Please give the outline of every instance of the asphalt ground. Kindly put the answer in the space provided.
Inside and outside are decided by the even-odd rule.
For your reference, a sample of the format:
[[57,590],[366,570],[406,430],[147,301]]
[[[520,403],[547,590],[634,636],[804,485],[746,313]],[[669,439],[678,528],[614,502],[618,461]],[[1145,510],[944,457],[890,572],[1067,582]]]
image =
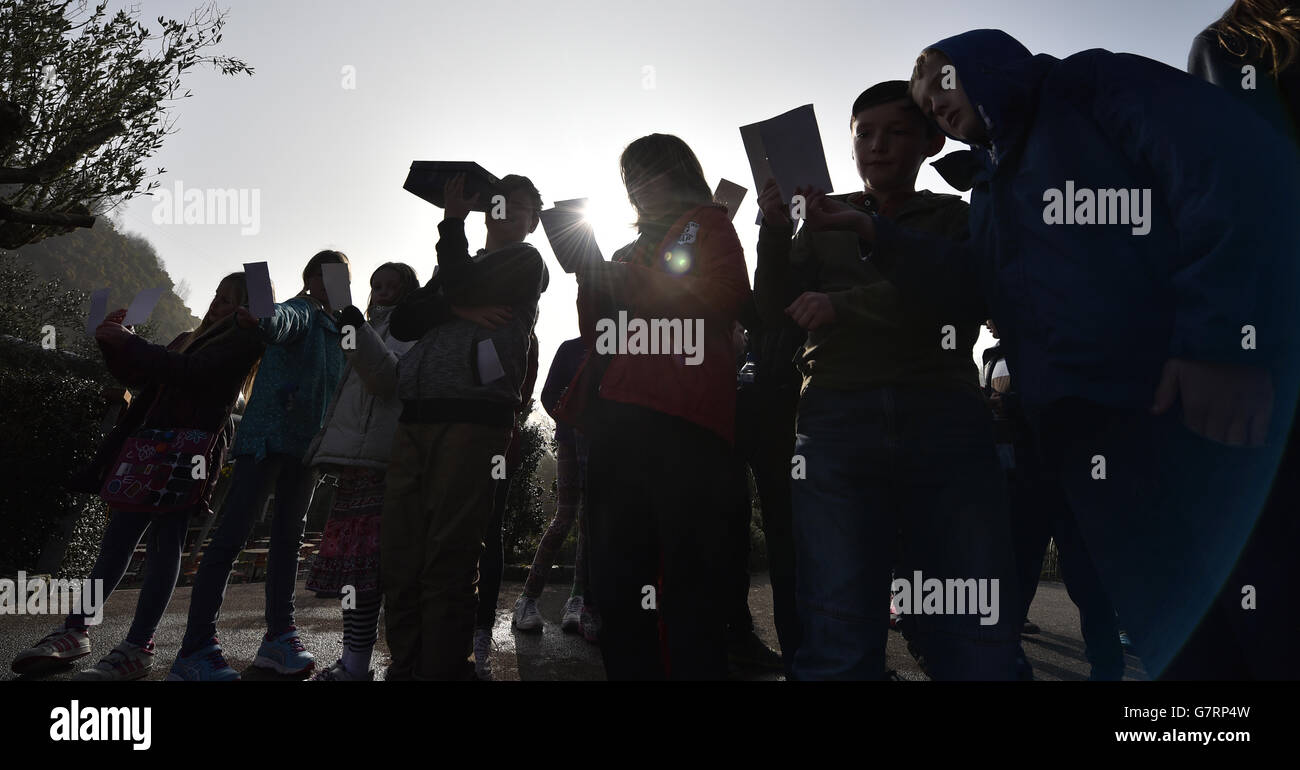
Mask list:
[[[514,631],[510,613],[523,585],[518,582],[503,582],[493,631],[492,678],[498,681],[602,681],[605,677],[598,648],[576,634],[565,634],[560,627],[561,609],[570,592],[568,583],[549,584],[538,603],[546,625],[541,633]],[[1023,645],[1038,680],[1086,680],[1089,671],[1078,626],[1078,613],[1060,582],[1042,581],[1029,615],[1042,632],[1024,637]],[[229,662],[248,679],[292,679],[251,666],[264,632],[264,583],[242,583],[229,586],[219,625],[219,636]],[[299,584],[297,596],[297,622],[306,648],[316,656],[318,666],[329,666],[342,655],[342,623],[338,599],[320,599]],[[43,675],[42,679],[70,679],[78,671],[91,666],[125,637],[139,590],[119,590],[109,596],[102,624],[91,628],[92,653],[63,670]],[[51,616],[0,615],[0,680],[18,679],[7,666],[17,653],[38,640],[62,620]],[[177,588],[155,637],[157,656],[147,680],[165,679],[183,635],[191,588]],[[758,636],[771,648],[779,648],[772,618],[771,593],[766,575],[753,575],[749,600]],[[886,664],[903,680],[922,680],[926,678],[907,650],[901,633],[890,631]],[[389,662],[381,618],[380,634],[372,665],[379,680]],[[1146,680],[1139,660],[1129,654],[1125,679]],[[780,675],[742,672],[737,679],[780,680]]]

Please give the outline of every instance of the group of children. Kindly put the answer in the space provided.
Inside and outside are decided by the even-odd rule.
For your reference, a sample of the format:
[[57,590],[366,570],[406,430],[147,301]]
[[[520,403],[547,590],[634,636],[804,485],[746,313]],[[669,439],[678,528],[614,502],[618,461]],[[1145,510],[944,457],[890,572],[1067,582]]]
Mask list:
[[[1002,609],[994,614],[913,608],[900,625],[927,674],[938,679],[1011,679],[1032,677],[1019,640],[1048,535],[1057,537],[1097,678],[1119,678],[1124,660],[1111,652],[1117,613],[1151,675],[1172,677],[1277,676],[1294,669],[1277,633],[1294,610],[1295,572],[1275,556],[1296,545],[1295,493],[1285,478],[1269,490],[1290,429],[1300,375],[1294,330],[1300,233],[1280,215],[1300,205],[1295,76],[1300,29],[1293,18],[1252,37],[1243,22],[1280,5],[1239,0],[1192,55],[1229,73],[1252,64],[1276,100],[1256,111],[1231,77],[1221,88],[1145,58],[1095,49],[1062,59],[1030,52],[1001,30],[972,30],[924,49],[909,80],[884,81],[864,90],[849,108],[850,145],[864,189],[843,196],[802,188],[803,227],[773,181],[765,185],[752,293],[740,241],[689,146],[675,136],[654,133],[631,142],[619,161],[639,236],[606,261],[577,272],[580,338],[561,345],[541,395],[556,420],[560,502],[513,615],[517,629],[541,627],[536,603],[559,544],[579,519],[579,564],[563,625],[598,639],[609,679],[722,679],[747,611],[734,614],[749,514],[748,472],[761,497],[784,670],[794,679],[884,679],[890,574],[992,582]],[[114,462],[114,442],[141,428],[202,428],[229,436],[229,409],[256,368],[253,391],[235,437],[233,485],[195,581],[185,638],[169,679],[236,679],[214,635],[224,587],[266,487],[277,489],[266,584],[266,637],[254,663],[291,674],[313,665],[294,627],[294,576],[316,469],[338,491],[309,589],[335,592],[351,586],[343,658],[316,678],[367,680],[381,604],[392,661],[387,679],[466,679],[483,675],[488,631],[475,585],[501,570],[485,553],[506,491],[498,476],[537,372],[534,327],[549,273],[527,237],[537,229],[542,197],[525,176],[501,179],[506,217],[485,216],[486,248],[471,255],[463,222],[479,202],[456,178],[447,185],[434,277],[421,288],[409,266],[389,263],[374,272],[369,310],[329,307],[320,266],[347,258],[321,251],[303,269],[304,291],[259,321],[248,313],[242,275],[224,279],[200,327],[165,348],[144,343],[111,314],[95,334],[115,376],[143,392],[100,454],[101,468]],[[151,519],[147,574],[129,637],[84,676],[134,679],[148,671],[154,631],[175,583],[187,516],[115,510],[93,576],[114,587]],[[596,345],[601,320],[627,317],[703,322],[702,361],[674,353],[610,353]],[[90,653],[85,618],[74,616],[13,663],[25,672]],[[935,165],[971,201],[915,188],[919,168],[950,139],[970,145]],[[982,387],[971,352],[983,321],[1001,341]],[[1064,202],[1076,213],[1061,225],[1044,208],[1064,188],[1090,194]]]

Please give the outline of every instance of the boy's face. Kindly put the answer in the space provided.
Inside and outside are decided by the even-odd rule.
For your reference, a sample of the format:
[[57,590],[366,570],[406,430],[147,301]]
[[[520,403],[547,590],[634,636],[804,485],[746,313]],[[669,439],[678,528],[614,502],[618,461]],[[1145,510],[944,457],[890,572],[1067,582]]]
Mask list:
[[491,206],[485,215],[485,224],[489,238],[498,243],[503,244],[522,242],[531,233],[535,230],[539,222],[539,214],[527,191],[523,189],[516,189],[507,197],[503,219],[493,218]]
[[936,132],[932,136],[924,121],[907,98],[866,108],[853,117],[853,152],[859,175],[868,186],[876,190],[912,189],[918,172],[925,159],[942,149],[944,137]]
[[920,73],[911,83],[912,98],[925,115],[935,120],[946,133],[959,138],[969,144],[984,144],[989,139],[983,122],[964,90],[955,70],[944,70],[952,62],[941,54],[935,53],[928,56]]

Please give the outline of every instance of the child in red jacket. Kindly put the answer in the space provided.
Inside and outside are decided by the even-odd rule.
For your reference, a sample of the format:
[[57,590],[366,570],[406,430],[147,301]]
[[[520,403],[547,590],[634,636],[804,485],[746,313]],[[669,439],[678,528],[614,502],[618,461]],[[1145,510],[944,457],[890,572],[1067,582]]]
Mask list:
[[698,160],[685,142],[674,136],[653,134],[631,142],[621,157],[622,177],[638,217],[639,238],[616,253],[612,262],[595,265],[579,276],[579,317],[583,340],[592,352],[566,394],[558,415],[580,427],[590,440],[588,487],[591,589],[604,618],[600,642],[608,679],[723,679],[726,675],[726,633],[718,556],[727,541],[725,489],[734,427],[735,384],[730,330],[750,289],[743,251],[724,208],[714,204]]

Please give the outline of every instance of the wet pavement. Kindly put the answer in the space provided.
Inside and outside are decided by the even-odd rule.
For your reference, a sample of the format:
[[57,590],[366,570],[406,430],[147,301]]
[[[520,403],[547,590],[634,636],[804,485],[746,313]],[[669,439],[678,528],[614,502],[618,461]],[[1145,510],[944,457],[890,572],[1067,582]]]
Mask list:
[[[546,625],[541,633],[514,631],[510,613],[523,585],[518,582],[503,582],[493,631],[492,676],[497,681],[602,681],[605,677],[598,648],[578,634],[565,634],[560,627],[561,610],[569,595],[569,584],[548,585],[538,604]],[[1042,582],[1029,615],[1042,632],[1025,638],[1024,648],[1039,680],[1083,680],[1089,674],[1078,626],[1078,614],[1060,582]],[[264,632],[264,583],[230,585],[218,629],[221,642],[231,663],[247,679],[288,679],[251,666]],[[328,666],[341,656],[342,622],[338,599],[320,599],[298,584],[297,621],[306,648],[316,656],[318,666]],[[92,654],[75,662],[69,669],[44,676],[48,679],[69,679],[78,671],[91,665],[125,637],[139,590],[120,590],[108,598],[103,625],[91,628]],[[20,650],[35,642],[62,620],[48,616],[0,615],[0,680],[17,680],[7,665]],[[158,654],[147,680],[165,679],[184,632],[190,587],[177,588],[155,638]],[[750,604],[758,635],[769,647],[777,648],[770,589],[765,575],[754,575],[751,582]],[[905,680],[925,680],[899,633],[890,631],[886,664]],[[389,661],[381,622],[379,641],[372,664],[380,680]],[[1139,661],[1130,654],[1125,679],[1145,679]],[[780,676],[757,673],[739,678],[778,680]]]

